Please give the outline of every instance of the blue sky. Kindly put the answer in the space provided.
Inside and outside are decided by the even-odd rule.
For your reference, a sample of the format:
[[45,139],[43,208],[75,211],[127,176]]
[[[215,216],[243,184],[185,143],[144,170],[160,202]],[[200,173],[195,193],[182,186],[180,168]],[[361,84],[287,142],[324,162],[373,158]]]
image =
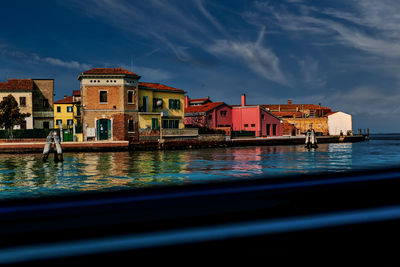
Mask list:
[[141,81],[158,82],[185,90],[191,98],[210,96],[215,101],[224,101],[230,104],[239,104],[241,93],[247,93],[248,104],[273,104],[286,103],[289,98],[295,103],[316,103],[352,114],[355,128],[370,128],[372,132],[400,132],[399,118],[400,112],[400,17],[398,13],[400,2],[396,0],[371,0],[313,1],[297,0],[267,1],[222,1],[200,0],[175,1],[157,0],[138,1],[116,0],[92,0],[28,1],[17,0],[1,2],[3,14],[0,18],[0,82],[10,78],[55,78],[56,100],[80,87],[76,77],[82,72],[93,67],[123,67],[142,76]]

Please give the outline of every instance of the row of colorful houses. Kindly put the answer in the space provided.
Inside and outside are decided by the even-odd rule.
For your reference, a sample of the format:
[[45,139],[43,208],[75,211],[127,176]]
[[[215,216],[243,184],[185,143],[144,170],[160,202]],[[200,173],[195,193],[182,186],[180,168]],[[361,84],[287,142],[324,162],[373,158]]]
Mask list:
[[272,105],[268,104],[247,105],[245,93],[241,95],[240,105],[230,105],[224,102],[214,102],[208,97],[197,99],[191,99],[184,90],[157,83],[139,81],[141,77],[135,73],[121,68],[94,68],[81,73],[78,77],[80,84],[80,90],[73,90],[71,96],[67,96],[53,103],[54,87],[54,80],[44,80],[26,79],[22,80],[12,79],[4,83],[0,83],[0,97],[12,93],[19,102],[22,112],[28,112],[32,114],[21,128],[61,128],[72,133],[76,140],[139,140],[145,137],[173,136],[178,138],[194,135],[193,129],[205,128],[212,129],[223,129],[235,136],[245,136],[266,137],[271,136],[294,135],[305,133],[311,127],[317,132],[324,135],[333,134],[351,134],[352,130],[351,115],[340,112],[333,112],[330,108],[312,104],[293,104],[290,99],[287,104]]

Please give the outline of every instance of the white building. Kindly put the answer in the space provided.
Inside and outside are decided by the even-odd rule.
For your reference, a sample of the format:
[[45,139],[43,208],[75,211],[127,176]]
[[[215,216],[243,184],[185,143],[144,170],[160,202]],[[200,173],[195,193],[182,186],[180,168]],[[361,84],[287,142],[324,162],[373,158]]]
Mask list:
[[344,113],[344,112],[343,112],[338,111],[327,114],[328,120],[328,127],[329,135],[339,135],[342,131],[343,135],[347,135],[349,132],[352,133],[352,116],[349,114]]

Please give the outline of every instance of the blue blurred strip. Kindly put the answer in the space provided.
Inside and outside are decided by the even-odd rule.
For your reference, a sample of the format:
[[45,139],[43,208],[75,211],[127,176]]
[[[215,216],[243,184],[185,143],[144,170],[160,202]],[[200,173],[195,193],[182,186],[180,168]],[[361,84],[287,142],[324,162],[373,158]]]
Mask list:
[[327,214],[271,220],[267,220],[232,224],[211,226],[160,232],[153,232],[145,234],[137,234],[126,236],[94,239],[60,243],[9,248],[0,250],[0,264],[16,263],[37,260],[56,259],[61,257],[82,256],[98,253],[113,252],[157,247],[162,246],[187,244],[199,242],[208,242],[232,238],[251,237],[255,236],[273,234],[330,227],[350,225],[364,223],[378,222],[387,220],[400,219],[400,206],[394,206],[376,209],[360,210],[348,212],[343,212]]
[[257,185],[230,187],[227,183],[227,187],[214,189],[191,190],[172,193],[163,193],[138,196],[113,197],[90,200],[68,201],[51,203],[0,207],[0,214],[18,212],[36,211],[52,209],[69,208],[87,207],[100,205],[117,204],[146,201],[171,199],[178,198],[191,197],[206,196],[226,194],[255,192],[259,191],[297,188],[302,188],[312,186],[318,186],[338,184],[343,184],[355,182],[363,182],[388,179],[396,179],[400,178],[400,172],[390,172],[388,173],[383,173],[351,177],[331,178],[307,181],[282,183],[280,184]]

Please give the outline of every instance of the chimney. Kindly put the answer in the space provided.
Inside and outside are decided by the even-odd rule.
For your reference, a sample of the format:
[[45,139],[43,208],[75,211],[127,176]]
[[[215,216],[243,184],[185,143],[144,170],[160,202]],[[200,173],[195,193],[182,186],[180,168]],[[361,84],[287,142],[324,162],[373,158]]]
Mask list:
[[292,104],[292,100],[288,100],[288,104]]
[[246,95],[243,93],[241,96],[241,106],[246,106]]
[[64,95],[64,99],[67,98],[67,95]]
[[190,100],[188,96],[185,96],[184,99],[184,107],[185,109],[189,107],[189,100]]

